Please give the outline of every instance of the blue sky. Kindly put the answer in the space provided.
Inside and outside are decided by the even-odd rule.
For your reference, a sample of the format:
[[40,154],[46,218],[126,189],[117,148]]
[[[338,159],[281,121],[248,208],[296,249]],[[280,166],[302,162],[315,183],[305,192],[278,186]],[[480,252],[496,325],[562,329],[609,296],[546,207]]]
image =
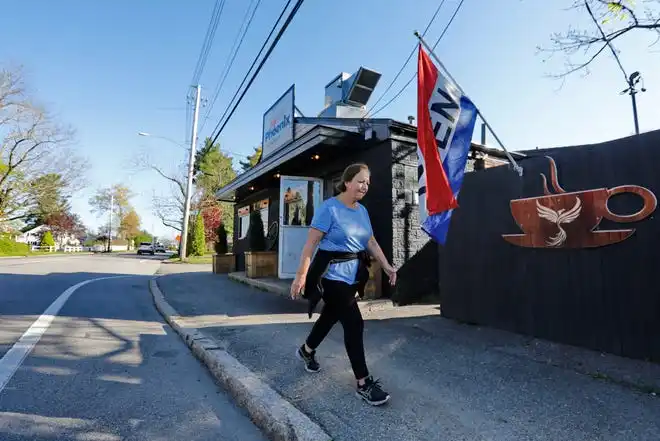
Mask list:
[[[189,2],[155,1],[14,0],[3,4],[3,24],[0,28],[0,63],[23,65],[30,88],[41,102],[77,130],[76,148],[90,160],[89,186],[75,195],[74,208],[92,228],[102,222],[89,211],[87,201],[96,188],[124,182],[137,194],[133,200],[146,228],[171,237],[173,233],[161,226],[152,213],[152,195],[169,193],[168,185],[153,173],[136,170],[133,158],[146,155],[163,169],[174,170],[185,158],[185,150],[167,141],[136,136],[140,130],[183,143],[190,129],[186,125],[185,98],[215,0]],[[625,87],[622,76],[610,55],[595,61],[590,76],[573,75],[564,83],[545,77],[562,69],[561,57],[544,63],[535,48],[548,43],[551,32],[565,30],[569,24],[589,26],[587,20],[565,9],[573,0],[467,0],[451,28],[437,48],[437,54],[483,112],[509,150],[591,143],[629,135],[634,131],[629,97],[618,95]],[[400,0],[306,0],[220,138],[223,148],[247,156],[260,141],[263,112],[294,82],[296,86],[296,105],[307,115],[316,115],[323,107],[324,85],[342,71],[350,73],[365,65],[384,74],[370,104],[383,92],[416,42],[412,31],[423,30],[440,0],[417,0],[413,3]],[[221,93],[200,135],[200,140],[211,133],[286,0],[263,0]],[[617,43],[627,71],[641,70],[649,91],[639,96],[640,127],[642,131],[657,129],[660,124],[651,105],[660,101],[660,55],[651,47],[652,35],[639,35]],[[201,81],[204,96],[210,100],[246,10],[249,0],[227,0]],[[403,120],[416,113],[416,87],[410,87],[379,116]],[[434,42],[460,0],[447,0],[427,37]],[[415,57],[383,102],[396,93],[415,71]],[[209,106],[200,112],[204,122]]]

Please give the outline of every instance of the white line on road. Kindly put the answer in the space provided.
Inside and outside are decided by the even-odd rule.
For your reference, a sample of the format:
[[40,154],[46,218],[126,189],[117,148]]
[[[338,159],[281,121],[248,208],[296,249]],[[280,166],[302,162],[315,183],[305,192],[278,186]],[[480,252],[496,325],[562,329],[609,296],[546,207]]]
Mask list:
[[90,283],[103,280],[129,277],[131,276],[111,276],[87,280],[72,286],[62,293],[44,312],[30,327],[12,347],[0,360],[0,394],[9,381],[28,355],[39,341],[70,296],[78,289]]

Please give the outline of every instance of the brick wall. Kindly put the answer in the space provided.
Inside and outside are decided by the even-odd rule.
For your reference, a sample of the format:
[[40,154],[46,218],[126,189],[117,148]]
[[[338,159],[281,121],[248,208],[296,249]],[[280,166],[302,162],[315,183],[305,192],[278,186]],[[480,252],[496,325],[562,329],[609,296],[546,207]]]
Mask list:
[[398,281],[394,290],[388,290],[388,285],[385,280],[383,284],[384,289],[390,291],[389,296],[397,303],[404,303],[409,299],[419,299],[427,296],[431,293],[437,293],[438,288],[437,269],[437,247],[433,246],[428,237],[420,228],[419,206],[415,196],[418,190],[418,181],[416,144],[393,140],[391,144],[392,158],[392,188],[391,192],[392,208],[392,263],[398,270]]

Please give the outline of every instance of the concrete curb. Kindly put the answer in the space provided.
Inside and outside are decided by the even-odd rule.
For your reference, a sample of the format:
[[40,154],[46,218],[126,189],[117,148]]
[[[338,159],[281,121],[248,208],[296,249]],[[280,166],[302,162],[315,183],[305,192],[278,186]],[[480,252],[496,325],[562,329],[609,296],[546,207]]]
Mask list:
[[204,363],[216,380],[226,388],[237,403],[246,410],[255,424],[271,439],[277,441],[331,441],[332,437],[284,398],[262,381],[251,371],[232,356],[214,340],[195,328],[186,328],[180,325],[179,313],[167,302],[159,288],[156,279],[152,278],[149,285],[156,307],[169,325],[178,333],[198,359]]

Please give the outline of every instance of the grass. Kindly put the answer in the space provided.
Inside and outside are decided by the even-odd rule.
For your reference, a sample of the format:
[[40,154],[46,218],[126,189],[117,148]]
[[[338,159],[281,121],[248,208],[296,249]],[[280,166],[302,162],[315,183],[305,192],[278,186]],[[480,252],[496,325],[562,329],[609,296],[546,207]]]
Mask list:
[[195,264],[212,264],[213,258],[212,259],[213,253],[208,253],[203,256],[190,256],[182,262],[179,259],[179,255],[177,254],[172,255],[166,262],[171,263]]

